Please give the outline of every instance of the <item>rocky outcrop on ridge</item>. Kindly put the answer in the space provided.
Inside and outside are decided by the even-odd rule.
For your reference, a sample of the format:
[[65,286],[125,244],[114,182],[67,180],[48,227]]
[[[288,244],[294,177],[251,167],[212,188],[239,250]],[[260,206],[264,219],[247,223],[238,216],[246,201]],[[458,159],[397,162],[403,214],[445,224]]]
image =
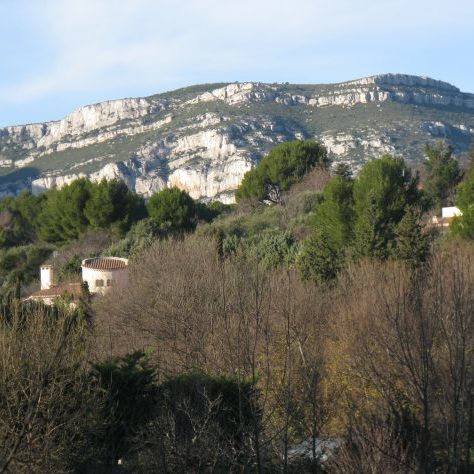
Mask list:
[[233,193],[245,173],[274,145],[283,141],[298,139],[316,139],[325,144],[335,160],[349,161],[356,170],[364,161],[389,153],[400,155],[413,162],[422,160],[424,143],[438,139],[447,140],[460,155],[467,149],[474,127],[474,95],[462,92],[451,84],[423,77],[394,74],[384,74],[338,84],[322,85],[306,85],[243,83],[197,86],[145,98],[114,100],[79,108],[62,120],[0,129],[0,194],[14,193],[26,187],[38,192],[54,186],[61,186],[80,176],[96,179],[117,177],[124,180],[131,188],[147,196],[167,186],[177,186],[188,191],[195,198],[220,199],[227,202],[232,201]]

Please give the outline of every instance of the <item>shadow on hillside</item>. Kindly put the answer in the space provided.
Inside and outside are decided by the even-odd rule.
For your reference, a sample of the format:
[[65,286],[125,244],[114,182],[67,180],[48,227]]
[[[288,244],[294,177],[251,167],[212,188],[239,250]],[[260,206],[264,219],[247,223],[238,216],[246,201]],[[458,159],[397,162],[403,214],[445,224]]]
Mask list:
[[24,181],[28,180],[29,181],[38,178],[40,174],[40,169],[33,167],[25,167],[16,169],[0,177],[0,185],[5,185],[12,184],[19,181]]

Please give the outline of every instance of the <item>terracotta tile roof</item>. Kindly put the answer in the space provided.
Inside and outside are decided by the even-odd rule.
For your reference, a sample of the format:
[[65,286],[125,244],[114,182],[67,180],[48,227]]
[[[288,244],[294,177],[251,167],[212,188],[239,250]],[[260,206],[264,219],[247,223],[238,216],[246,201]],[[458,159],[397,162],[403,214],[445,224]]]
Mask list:
[[53,298],[62,296],[66,294],[73,297],[75,299],[81,296],[81,283],[69,283],[50,287],[52,288],[40,290],[30,295],[29,298]]
[[126,259],[122,259],[110,257],[99,257],[97,258],[88,259],[83,262],[83,267],[88,268],[99,270],[111,270],[122,269],[126,267],[127,263]]

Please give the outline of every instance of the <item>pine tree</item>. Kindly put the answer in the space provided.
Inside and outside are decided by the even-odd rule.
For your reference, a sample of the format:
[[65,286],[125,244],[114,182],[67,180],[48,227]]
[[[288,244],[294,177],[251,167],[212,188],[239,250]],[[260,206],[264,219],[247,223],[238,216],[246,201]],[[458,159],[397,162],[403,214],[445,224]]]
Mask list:
[[247,172],[236,192],[237,201],[254,198],[261,201],[266,200],[277,203],[281,201],[281,193],[287,190],[294,184],[301,181],[306,174],[316,166],[326,167],[329,163],[326,147],[317,142],[311,141],[292,141],[275,146],[260,162],[257,167]]
[[474,168],[471,168],[468,176],[463,183],[460,184],[457,190],[457,197],[456,204],[462,212],[462,216],[455,218],[453,223],[451,224],[450,229],[453,234],[468,239],[474,239]]
[[316,230],[313,234],[304,244],[301,252],[297,260],[298,266],[304,279],[311,280],[321,283],[334,279],[337,275],[338,271],[343,267],[344,259],[342,252],[334,247],[322,231]]
[[423,228],[421,211],[417,207],[409,206],[404,216],[397,227],[396,236],[396,241],[395,256],[414,267],[418,266],[427,259],[429,251],[429,239]]
[[337,176],[342,178],[345,179],[351,179],[353,175],[351,168],[349,164],[345,162],[338,162],[334,167],[332,172],[333,176]]
[[427,144],[425,148],[425,153],[426,157],[425,166],[427,176],[425,186],[426,191],[431,198],[433,207],[439,207],[452,204],[456,187],[460,182],[463,176],[462,170],[460,169],[458,161],[453,156],[453,148],[442,142],[439,142],[433,146]]
[[360,257],[367,256],[385,259],[391,254],[393,243],[394,234],[393,229],[393,223],[387,220],[379,205],[374,200],[370,203],[358,213],[355,228],[354,251],[355,256]]
[[192,230],[196,227],[196,209],[194,201],[186,192],[181,190],[176,187],[171,187],[154,194],[150,198],[147,205],[150,218],[158,224],[162,230],[180,232]]
[[366,164],[354,183],[354,204],[356,219],[354,228],[355,238],[355,255],[360,256],[367,256],[381,258],[387,258],[391,255],[394,244],[396,227],[404,215],[406,206],[415,203],[419,197],[416,188],[417,179],[413,179],[403,160],[386,155],[379,159]]

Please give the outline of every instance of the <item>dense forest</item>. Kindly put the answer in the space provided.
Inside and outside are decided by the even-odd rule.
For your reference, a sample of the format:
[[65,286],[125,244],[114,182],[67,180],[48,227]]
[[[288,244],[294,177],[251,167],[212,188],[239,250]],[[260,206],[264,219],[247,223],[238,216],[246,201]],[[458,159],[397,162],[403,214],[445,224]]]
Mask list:
[[[146,201],[117,180],[94,183],[83,179],[37,196],[26,193],[0,200],[0,472],[247,473],[397,473],[474,473],[474,149],[463,168],[444,143],[426,147],[423,169],[409,170],[402,158],[385,155],[366,164],[355,177],[346,163],[332,164],[323,145],[309,141],[279,144],[246,175],[236,193],[237,205],[197,202],[178,188],[164,189]],[[45,262],[54,263],[58,281],[79,281],[81,259],[98,255],[130,258],[130,283],[125,290],[94,298],[85,290],[80,304],[72,310],[66,297],[49,306],[23,299],[38,286],[38,266]],[[455,204],[462,212],[447,228],[433,225],[432,216]]]

